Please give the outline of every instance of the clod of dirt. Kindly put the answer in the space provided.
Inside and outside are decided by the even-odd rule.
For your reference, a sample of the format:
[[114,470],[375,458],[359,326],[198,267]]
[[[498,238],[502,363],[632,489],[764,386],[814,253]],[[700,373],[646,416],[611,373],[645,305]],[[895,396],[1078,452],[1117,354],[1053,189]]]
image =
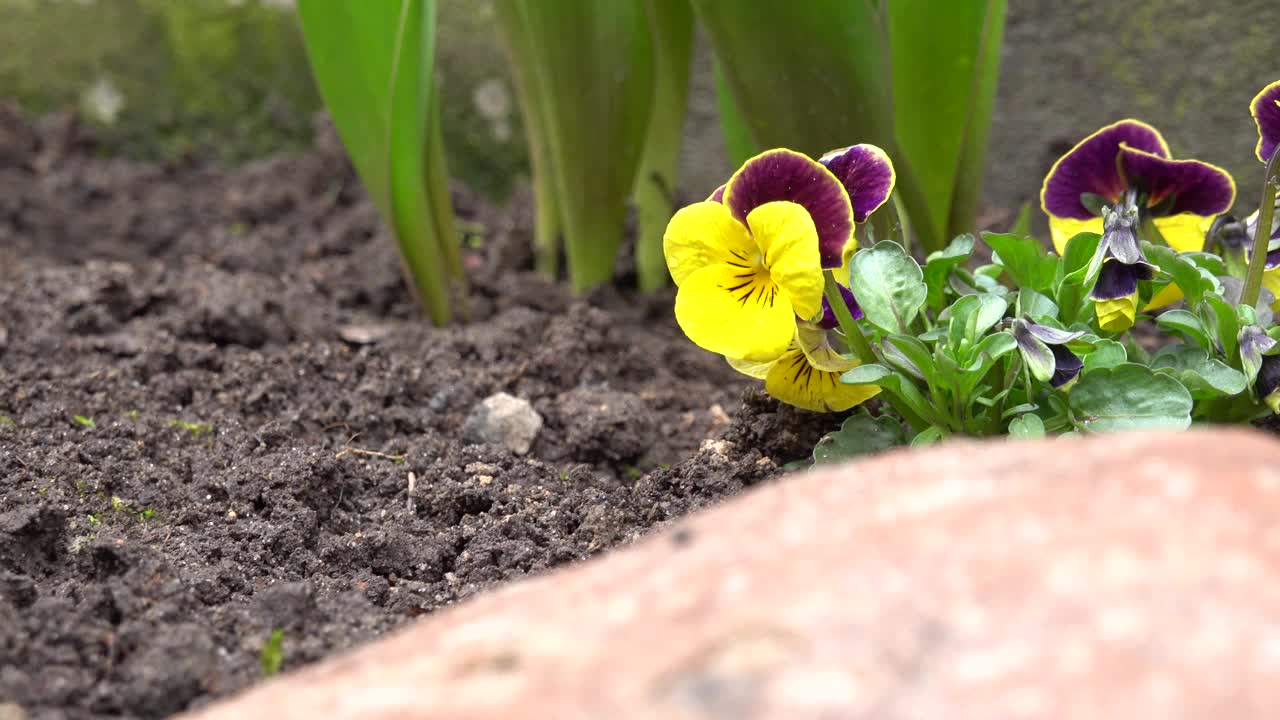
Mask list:
[[474,408],[464,424],[463,435],[467,441],[475,443],[487,443],[502,446],[517,455],[527,454],[543,425],[543,419],[527,400],[515,397],[504,392],[500,392],[486,398]]
[[570,451],[572,460],[579,462],[596,462],[601,460],[629,464],[635,464],[655,442],[657,429],[648,413],[645,401],[635,393],[616,391],[604,386],[579,387],[557,397],[554,423],[560,426],[563,445]]

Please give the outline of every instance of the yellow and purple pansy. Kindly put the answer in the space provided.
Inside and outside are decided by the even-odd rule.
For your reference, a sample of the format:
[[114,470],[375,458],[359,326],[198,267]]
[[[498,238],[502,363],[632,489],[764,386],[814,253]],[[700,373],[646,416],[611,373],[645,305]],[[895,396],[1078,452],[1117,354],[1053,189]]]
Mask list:
[[1236,191],[1234,180],[1225,170],[1201,161],[1172,159],[1167,143],[1156,129],[1137,120],[1127,119],[1108,125],[1088,136],[1057,161],[1045,178],[1041,193],[1042,210],[1048,215],[1055,248],[1061,253],[1069,239],[1080,232],[1103,233],[1101,206],[1119,204],[1128,192],[1136,193],[1142,221],[1150,219],[1168,244],[1178,251],[1197,251],[1203,248],[1206,233],[1214,217],[1228,210],[1234,202]]
[[873,385],[849,385],[839,381],[842,374],[860,365],[858,360],[845,357],[844,347],[837,347],[842,337],[836,333],[816,327],[799,326],[791,344],[785,353],[772,362],[754,363],[728,358],[729,364],[736,370],[748,376],[765,381],[765,390],[775,398],[799,408],[820,412],[838,412],[847,410],[877,395],[881,389]]
[[[847,409],[874,395],[879,388],[840,384],[839,375],[858,364],[833,348],[839,341],[834,312],[823,296],[824,271],[842,267],[857,246],[853,230],[888,199],[896,181],[892,165],[884,151],[869,145],[855,145],[824,155],[820,161],[787,149],[769,150],[749,160],[706,200],[681,209],[671,220],[664,238],[664,254],[677,289],[676,320],[694,344],[725,356],[737,370],[766,381],[766,391],[791,405],[819,411]],[[854,318],[862,315],[851,292],[842,285],[841,294]]]
[[[893,170],[883,152],[869,146],[855,146],[845,151],[872,157],[868,162],[833,165],[861,184],[855,187],[858,201],[854,203],[844,181],[825,165],[791,149],[769,150],[747,161],[709,200],[682,208],[671,220],[664,238],[664,254],[677,289],[676,316],[681,328],[695,344],[734,359],[769,363],[788,351],[795,334],[798,319],[817,320],[823,312],[823,269],[840,267],[847,247],[853,242],[855,221],[883,203],[892,187]],[[867,181],[868,165],[880,160],[880,175],[889,178],[877,184]]]
[[1280,144],[1280,80],[1265,87],[1251,102],[1251,112],[1257,126],[1259,134],[1259,139],[1256,149],[1256,155],[1263,163],[1268,162]]

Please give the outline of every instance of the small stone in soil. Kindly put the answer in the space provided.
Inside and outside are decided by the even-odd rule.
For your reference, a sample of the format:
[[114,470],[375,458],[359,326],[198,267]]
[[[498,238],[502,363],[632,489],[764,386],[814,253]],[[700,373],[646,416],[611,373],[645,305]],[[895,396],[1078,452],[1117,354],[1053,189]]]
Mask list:
[[463,427],[464,438],[469,442],[501,445],[517,455],[524,455],[529,451],[543,423],[543,419],[528,401],[505,393],[497,393],[487,398],[473,408]]

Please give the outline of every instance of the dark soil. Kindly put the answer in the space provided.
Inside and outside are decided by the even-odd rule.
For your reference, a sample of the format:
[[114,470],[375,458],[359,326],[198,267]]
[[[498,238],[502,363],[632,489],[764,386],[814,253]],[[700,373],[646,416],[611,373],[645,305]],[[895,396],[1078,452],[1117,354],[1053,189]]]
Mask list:
[[[33,718],[160,717],[238,690],[262,678],[261,651],[274,628],[282,628],[285,670],[315,661],[494,585],[624,544],[671,519],[779,474],[781,464],[800,458],[840,419],[789,411],[749,387],[720,360],[691,346],[671,321],[671,294],[648,297],[615,288],[578,300],[529,271],[527,208],[497,212],[458,193],[459,213],[477,232],[469,257],[474,322],[438,330],[419,321],[400,276],[397,256],[330,134],[322,128],[320,151],[229,169],[206,165],[141,165],[96,157],[92,140],[68,117],[34,123],[0,111],[0,702],[15,702]],[[501,390],[529,400],[546,422],[528,456],[463,441],[463,422],[477,402]]]

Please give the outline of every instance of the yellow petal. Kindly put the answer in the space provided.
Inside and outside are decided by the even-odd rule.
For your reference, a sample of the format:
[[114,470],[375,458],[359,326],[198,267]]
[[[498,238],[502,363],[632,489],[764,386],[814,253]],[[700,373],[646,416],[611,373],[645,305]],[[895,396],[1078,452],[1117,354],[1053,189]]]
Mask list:
[[786,291],[778,289],[764,273],[747,271],[731,265],[721,264],[700,269],[688,276],[677,292],[675,307],[676,318],[683,331],[694,343],[710,351],[730,357],[756,362],[771,361],[783,354],[794,337],[796,320],[792,305]]
[[1183,299],[1184,295],[1180,287],[1176,283],[1171,283],[1155,294],[1144,308],[1144,312],[1160,309]]
[[1115,333],[1122,332],[1133,326],[1136,315],[1136,305],[1137,297],[1136,293],[1127,297],[1110,300],[1101,300],[1095,301],[1095,311],[1098,321],[1099,328],[1104,331]]
[[820,312],[824,285],[816,228],[810,214],[801,205],[787,201],[776,201],[763,204],[752,210],[747,217],[747,224],[755,241],[763,255],[764,265],[776,285],[788,294],[795,313],[804,318],[812,318]]
[[669,223],[664,236],[664,253],[670,273],[676,286],[680,286],[688,276],[704,267],[735,262],[745,267],[751,266],[758,249],[744,226],[733,218],[725,206],[718,202],[704,201],[684,207],[675,214]]
[[815,328],[800,327],[797,331],[797,345],[804,354],[808,362],[816,369],[829,372],[842,373],[859,366],[858,360],[844,357],[831,344],[831,331]]
[[1180,252],[1199,251],[1203,249],[1206,235],[1213,222],[1214,217],[1184,213],[1176,215],[1155,218],[1154,223],[1169,246]]
[[740,373],[753,378],[762,380],[766,378],[769,371],[777,361],[759,362],[749,361],[726,357],[726,360],[733,369]]
[[1103,234],[1103,225],[1101,217],[1084,220],[1069,218],[1062,218],[1050,216],[1049,223],[1054,247],[1060,255],[1064,253],[1068,241],[1077,234],[1084,232]]
[[1280,310],[1280,268],[1264,271],[1262,283],[1276,298],[1271,305],[1272,310]]
[[837,412],[849,409],[879,394],[880,387],[865,385],[848,385],[839,381],[841,372],[830,372],[818,370],[811,365],[804,354],[798,350],[791,350],[775,364],[766,377],[765,388],[769,394],[785,403],[804,409],[820,412]]

